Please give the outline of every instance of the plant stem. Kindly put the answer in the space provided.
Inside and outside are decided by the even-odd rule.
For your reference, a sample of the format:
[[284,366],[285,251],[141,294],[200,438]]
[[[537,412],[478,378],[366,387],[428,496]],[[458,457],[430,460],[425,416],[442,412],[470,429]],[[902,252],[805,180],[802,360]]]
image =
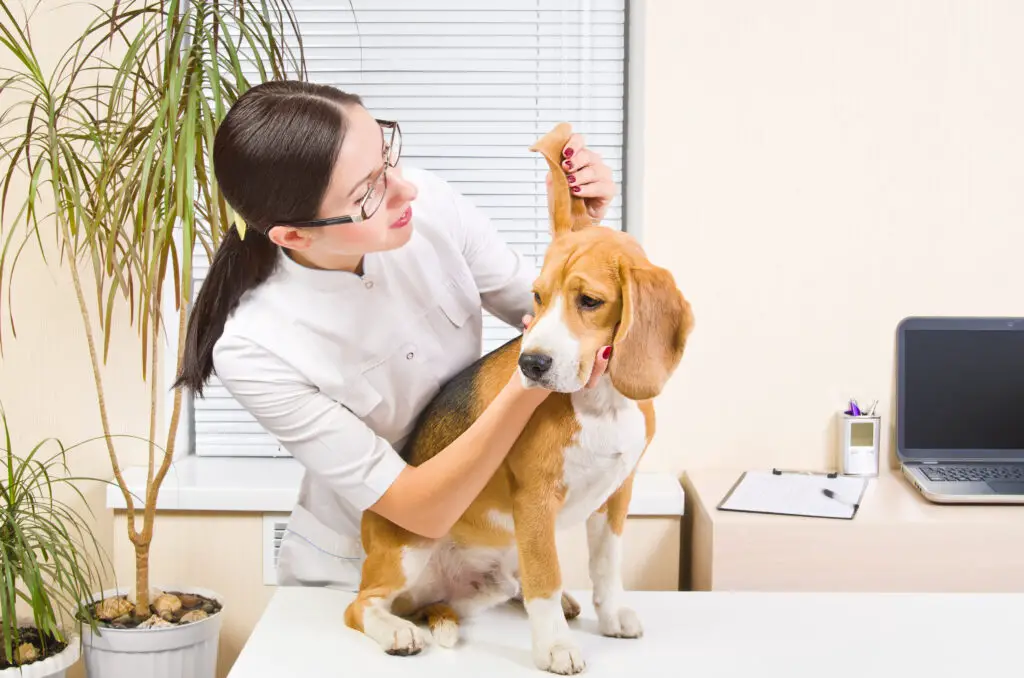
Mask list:
[[[174,389],[172,413],[168,427],[164,456],[160,466],[152,482],[148,483],[143,520],[143,529],[136,550],[136,601],[137,611],[142,610],[148,614],[149,601],[148,556],[151,543],[156,512],[156,503],[160,488],[172,461],[175,447],[176,433],[180,418],[182,394],[180,389]],[[178,344],[176,348],[176,365],[180,365],[183,357],[187,330],[187,320],[186,305],[180,302],[178,318]],[[152,407],[156,407],[154,399]],[[160,294],[158,292],[158,307]]]
[[148,567],[149,557],[149,543],[143,544],[136,544],[135,552],[136,560],[136,602],[134,615],[143,618],[147,618],[151,616],[150,612],[149,589],[149,571]]
[[[160,487],[166,475],[173,457],[176,439],[176,433],[181,412],[182,393],[180,388],[174,390],[172,413],[168,427],[164,458],[147,496],[146,511],[144,522],[144,534],[147,538],[151,537],[153,517],[155,512],[156,498]],[[186,304],[180,303],[179,309],[178,345],[177,349],[176,364],[180,365],[183,357],[187,330],[187,323]]]
[[[157,389],[158,381],[156,374],[158,359],[157,355],[159,330],[161,324],[158,319],[162,316],[157,313],[158,322],[155,322],[152,333],[150,378],[151,382],[150,423],[148,442],[148,465],[146,486],[147,492],[153,481],[155,457],[156,424],[157,414]],[[155,307],[158,311],[161,306],[161,295],[159,290]]]
[[[77,300],[82,317],[96,390],[102,428],[114,475],[125,499],[128,513],[128,537],[134,544],[138,537],[135,527],[135,518],[134,505],[119,465],[113,443],[102,383],[102,375],[94,338],[91,319],[82,286],[78,268],[77,254],[72,247],[68,259]],[[74,242],[66,219],[58,209],[57,218],[66,242]],[[52,153],[51,158],[52,172],[57,176],[56,159]],[[61,204],[61,197],[56,190],[54,197],[57,205]],[[56,139],[51,142],[56,146]]]

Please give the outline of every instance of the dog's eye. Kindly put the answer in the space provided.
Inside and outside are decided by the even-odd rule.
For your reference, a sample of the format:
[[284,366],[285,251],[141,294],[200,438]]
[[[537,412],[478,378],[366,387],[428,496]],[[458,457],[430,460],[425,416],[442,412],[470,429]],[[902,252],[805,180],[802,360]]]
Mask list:
[[578,302],[581,307],[585,309],[594,309],[600,306],[604,303],[602,300],[591,297],[584,294],[579,296]]
[[538,304],[541,304],[541,297],[539,293],[538,292],[534,292],[533,294],[535,302]]

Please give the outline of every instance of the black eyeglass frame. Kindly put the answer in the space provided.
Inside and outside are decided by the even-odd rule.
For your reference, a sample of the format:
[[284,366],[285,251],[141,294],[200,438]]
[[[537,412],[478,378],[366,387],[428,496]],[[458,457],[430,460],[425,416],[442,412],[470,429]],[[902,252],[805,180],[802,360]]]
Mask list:
[[[387,168],[397,166],[401,153],[401,130],[398,121],[376,119],[377,123],[384,129],[391,129],[391,137],[384,142],[383,155],[384,165],[379,173],[373,175],[371,186],[360,202],[360,213],[356,215],[349,215],[304,221],[282,221],[274,222],[267,228],[267,232],[276,226],[315,227],[344,224],[359,223],[372,217],[383,203],[384,196],[387,190]],[[377,181],[381,179],[383,174],[383,183],[381,201],[370,214],[366,212],[365,205],[369,199]],[[389,157],[396,138],[399,140],[398,153],[392,161]]]

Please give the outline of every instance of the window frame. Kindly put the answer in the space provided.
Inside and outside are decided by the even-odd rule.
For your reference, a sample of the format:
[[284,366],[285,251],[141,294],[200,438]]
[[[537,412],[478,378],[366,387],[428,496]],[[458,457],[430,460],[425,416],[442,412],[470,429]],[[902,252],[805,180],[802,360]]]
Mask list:
[[[642,242],[642,231],[644,200],[642,177],[644,161],[643,90],[644,63],[642,43],[645,24],[643,3],[632,0],[623,0],[624,13],[623,26],[623,71],[622,102],[623,106],[620,199],[621,212],[620,223],[621,230],[629,233]],[[276,457],[261,455],[202,455],[197,453],[195,429],[195,398],[186,388],[182,393],[177,433],[175,437],[175,461],[191,456],[203,458],[223,458],[240,460],[281,458],[288,459],[293,458],[286,452]],[[166,437],[173,411],[173,392],[171,388],[176,377],[176,360],[161,360],[161,388],[164,395],[164,406],[162,410],[162,431]],[[178,338],[177,314],[172,303],[166,303],[162,310],[166,321],[164,350],[166,355],[175,355]],[[169,280],[165,282],[164,299],[173,299],[173,281]],[[186,302],[186,310],[191,311],[191,299]],[[352,90],[358,93],[358,84]]]

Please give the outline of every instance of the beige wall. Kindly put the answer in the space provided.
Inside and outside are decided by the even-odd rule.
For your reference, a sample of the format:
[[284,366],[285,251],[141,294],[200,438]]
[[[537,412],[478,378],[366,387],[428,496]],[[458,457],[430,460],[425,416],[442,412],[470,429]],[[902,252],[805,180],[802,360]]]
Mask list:
[[671,268],[693,303],[697,326],[681,372],[660,400],[661,426],[647,467],[671,470],[722,465],[826,466],[833,448],[832,416],[851,397],[878,399],[886,427],[892,423],[894,328],[907,314],[1024,314],[1020,254],[1024,249],[1024,132],[1024,89],[1020,88],[1019,64],[1024,63],[1024,4],[1010,0],[872,0],[860,1],[656,0],[641,3],[647,10],[646,39],[634,45],[645,57],[645,246]]
[[[659,433],[644,469],[680,473],[688,467],[755,464],[825,465],[831,450],[831,417],[849,396],[881,399],[881,412],[891,420],[893,330],[900,317],[913,313],[1024,313],[1017,263],[1024,244],[1024,162],[1024,98],[1016,68],[1024,61],[1024,7],[1015,2],[792,2],[656,0],[641,3],[644,23],[632,45],[646,65],[634,121],[645,133],[639,194],[644,245],[671,269],[694,306],[698,325],[681,371],[659,403]],[[0,368],[0,393],[21,442],[55,434],[71,442],[99,433],[79,321],[64,277],[30,261],[21,272],[15,292],[19,341],[7,341]],[[154,549],[153,580],[197,584],[223,592],[229,603],[222,650],[222,670],[237,652],[271,591],[261,584],[260,522],[257,516],[162,516]],[[115,343],[107,382],[117,429],[142,434],[146,418],[132,332]],[[678,557],[672,521],[635,521],[634,563],[648,561],[643,575],[630,575],[633,587],[672,586],[661,566]],[[115,530],[99,490],[88,493],[104,542],[115,548],[119,570],[130,583],[131,568],[121,520]],[[105,473],[104,451],[95,445],[76,456],[76,473]],[[78,24],[67,18],[46,23],[54,53]],[[235,571],[223,563],[239,554],[251,565]]]

